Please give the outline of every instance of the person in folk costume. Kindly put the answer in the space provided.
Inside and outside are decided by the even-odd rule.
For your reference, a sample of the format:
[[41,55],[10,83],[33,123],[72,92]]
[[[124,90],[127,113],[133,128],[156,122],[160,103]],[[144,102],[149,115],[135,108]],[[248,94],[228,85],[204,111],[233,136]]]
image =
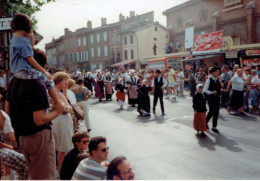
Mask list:
[[93,88],[92,85],[94,81],[91,75],[91,72],[87,72],[86,77],[84,79],[84,86],[88,88],[91,92],[93,92]]
[[148,80],[144,79],[142,85],[142,87],[141,87],[137,90],[138,94],[138,108],[137,110],[142,117],[142,115],[145,116],[150,116],[150,98],[149,93],[152,89]]
[[130,78],[129,76],[126,82],[128,86],[128,104],[131,105],[133,106],[131,107],[135,107],[135,104],[137,104],[137,99],[138,95],[137,90],[140,86],[140,79],[136,76],[135,75],[135,70],[131,70],[130,73]]
[[[219,78],[219,70],[217,67],[213,67],[210,71],[210,75],[211,74],[207,80],[206,80],[203,92],[207,94],[206,95],[208,102],[209,107],[209,111],[206,117],[206,121],[207,123],[208,124],[209,120],[213,117],[213,124],[212,131],[216,133],[219,133],[218,129],[216,128],[217,126],[218,117],[219,115],[220,103],[221,87],[223,87],[223,84],[219,81],[218,76]],[[207,124],[207,128],[208,128],[208,126]]]
[[106,100],[108,100],[112,101],[112,96],[113,92],[112,83],[114,79],[111,77],[110,72],[108,72],[107,71],[106,76],[104,79],[105,84],[105,88]]
[[196,88],[196,78],[193,72],[193,69],[189,69],[191,70],[188,70],[189,79],[190,87],[190,95],[192,98],[195,94]]
[[197,92],[193,97],[193,106],[192,106],[194,110],[194,117],[193,124],[194,128],[201,136],[205,136],[204,130],[205,131],[207,131],[206,114],[207,109],[206,108],[206,99],[203,94],[203,84],[198,84],[196,87]]
[[163,99],[163,93],[164,89],[167,84],[167,80],[166,82],[165,78],[161,77],[161,72],[160,70],[156,70],[156,74],[152,82],[153,91],[154,93],[153,110],[153,114],[155,114],[155,110],[157,103],[159,97],[161,107],[162,115],[165,115],[165,113]]
[[120,108],[124,108],[123,107],[125,100],[125,93],[124,89],[126,89],[126,87],[123,79],[121,78],[120,77],[119,82],[120,83],[116,84],[115,90],[117,91],[116,96],[117,99],[116,100],[120,106]]
[[101,74],[101,70],[97,70],[96,80],[95,89],[95,96],[99,98],[100,103],[104,97],[104,78]]
[[118,84],[119,77],[118,73],[114,70],[112,73],[112,78],[114,79],[113,82],[115,85]]

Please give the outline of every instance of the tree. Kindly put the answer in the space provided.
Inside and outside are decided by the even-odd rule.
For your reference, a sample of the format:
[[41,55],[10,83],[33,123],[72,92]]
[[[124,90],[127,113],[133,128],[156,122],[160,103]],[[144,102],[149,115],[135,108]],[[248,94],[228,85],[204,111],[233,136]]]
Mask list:
[[7,11],[8,16],[12,16],[16,13],[22,13],[28,15],[31,19],[33,23],[33,29],[36,30],[37,28],[37,21],[34,14],[38,11],[40,11],[40,8],[45,4],[53,1],[54,2],[56,0],[4,0],[6,12]]

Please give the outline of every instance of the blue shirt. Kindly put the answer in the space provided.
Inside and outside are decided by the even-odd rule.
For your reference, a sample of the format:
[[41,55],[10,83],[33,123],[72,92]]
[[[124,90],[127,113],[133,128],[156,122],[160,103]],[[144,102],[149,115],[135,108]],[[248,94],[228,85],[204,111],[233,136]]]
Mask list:
[[32,69],[32,66],[28,63],[27,58],[28,57],[33,57],[33,52],[31,44],[29,39],[25,37],[17,37],[15,35],[11,41],[10,50],[10,63],[11,73],[16,73],[20,71],[27,71]]

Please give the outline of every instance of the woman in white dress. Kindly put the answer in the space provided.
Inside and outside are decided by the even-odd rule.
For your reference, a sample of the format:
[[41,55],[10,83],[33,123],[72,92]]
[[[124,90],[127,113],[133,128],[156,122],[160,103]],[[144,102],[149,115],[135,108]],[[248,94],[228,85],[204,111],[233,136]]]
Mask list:
[[59,174],[60,172],[63,160],[66,155],[66,153],[72,149],[74,147],[72,142],[73,130],[73,123],[71,113],[73,113],[73,108],[71,107],[63,93],[61,91],[67,90],[68,80],[70,78],[68,74],[64,72],[58,72],[53,75],[53,80],[55,84],[54,88],[57,95],[57,96],[63,105],[64,103],[67,107],[66,111],[61,115],[56,118],[52,121],[53,125],[53,133],[55,141],[55,146],[58,153],[57,158],[58,156],[58,164]]

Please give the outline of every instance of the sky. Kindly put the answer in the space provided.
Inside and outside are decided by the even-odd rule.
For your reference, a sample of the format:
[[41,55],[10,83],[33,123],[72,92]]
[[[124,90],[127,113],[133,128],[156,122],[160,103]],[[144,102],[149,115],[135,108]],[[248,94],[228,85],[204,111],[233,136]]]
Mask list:
[[154,10],[154,19],[164,26],[166,27],[166,16],[163,15],[162,12],[179,4],[180,4],[185,2],[189,0],[56,0],[55,2],[49,3],[43,6],[40,11],[35,14],[36,18],[38,21],[37,28],[38,26],[37,32],[41,34],[44,38],[36,47],[44,49],[46,43],[50,42],[53,37],[57,38],[64,35],[64,28],[68,28],[72,31],[86,26],[88,21],[92,21],[92,26],[93,28],[101,26],[101,18],[103,17],[107,18],[107,24],[114,23],[119,21],[119,14],[121,13],[125,16],[130,16],[129,13],[131,11],[135,11],[135,14],[143,14]]

